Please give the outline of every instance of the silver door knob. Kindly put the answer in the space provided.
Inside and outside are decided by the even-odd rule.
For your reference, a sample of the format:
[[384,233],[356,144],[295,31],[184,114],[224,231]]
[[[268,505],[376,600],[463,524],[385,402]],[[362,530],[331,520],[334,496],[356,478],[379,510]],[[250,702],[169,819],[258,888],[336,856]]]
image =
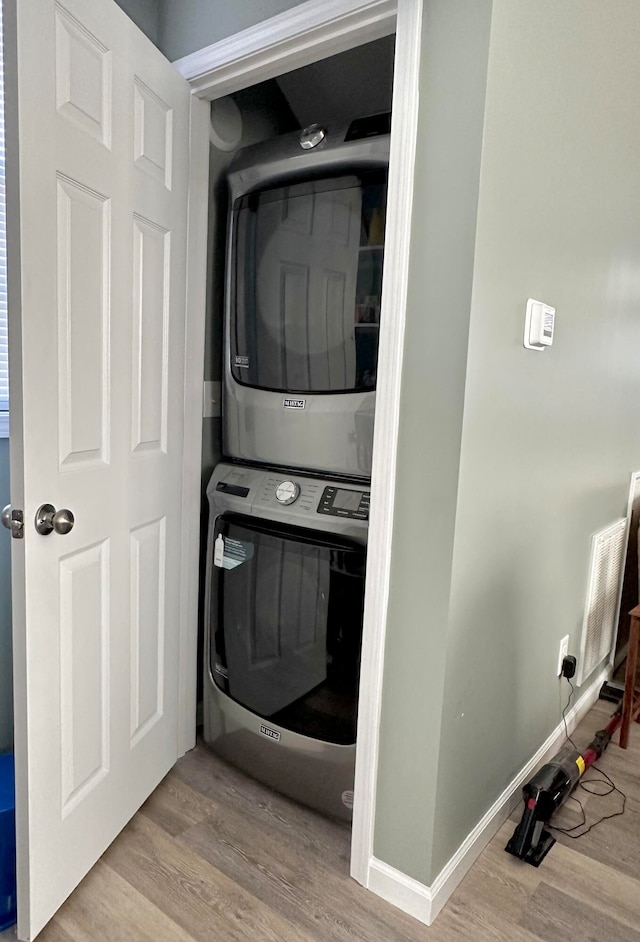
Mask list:
[[10,503],[3,508],[1,516],[2,525],[11,531],[11,534],[14,539],[22,539],[24,531],[23,514],[21,510],[13,510]]
[[74,525],[74,515],[69,509],[63,509],[56,511],[54,506],[50,504],[43,504],[38,509],[35,516],[35,527],[37,532],[42,535],[48,535],[54,530],[59,534],[65,534],[71,531]]

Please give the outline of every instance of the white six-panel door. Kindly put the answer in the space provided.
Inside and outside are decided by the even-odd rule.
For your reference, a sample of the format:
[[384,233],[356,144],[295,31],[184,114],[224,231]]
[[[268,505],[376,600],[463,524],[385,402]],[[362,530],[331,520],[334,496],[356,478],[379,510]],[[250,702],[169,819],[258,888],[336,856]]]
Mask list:
[[[24,540],[13,540],[19,938],[33,938],[172,765],[177,757],[181,475],[183,440],[184,322],[189,126],[189,86],[115,5],[107,0],[19,0],[14,10],[7,4],[5,33],[17,39],[17,62],[7,64],[8,143],[12,505],[25,511]],[[34,526],[35,510],[44,502],[73,511],[76,523],[69,534],[38,535]],[[10,98],[17,90],[19,109],[17,125]]]

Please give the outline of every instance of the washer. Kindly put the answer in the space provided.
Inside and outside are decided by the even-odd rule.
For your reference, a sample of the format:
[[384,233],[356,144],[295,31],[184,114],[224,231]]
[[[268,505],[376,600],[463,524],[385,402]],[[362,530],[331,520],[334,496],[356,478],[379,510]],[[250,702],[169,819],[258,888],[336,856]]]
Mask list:
[[342,483],[312,476],[222,463],[215,469],[207,489],[210,512],[206,574],[203,711],[205,740],[217,754],[275,789],[326,814],[350,820],[353,797],[357,708],[370,491],[363,485]]

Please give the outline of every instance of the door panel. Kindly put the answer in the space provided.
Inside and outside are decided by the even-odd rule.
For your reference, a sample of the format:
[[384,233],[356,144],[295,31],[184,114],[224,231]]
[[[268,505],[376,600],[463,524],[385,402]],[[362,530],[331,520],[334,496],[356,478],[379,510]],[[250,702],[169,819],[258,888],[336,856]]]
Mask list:
[[56,45],[55,70],[56,103],[59,113],[64,115],[107,147],[111,147],[112,86],[111,79],[112,54],[109,49],[64,7],[55,8],[55,41]]
[[57,279],[59,410],[59,436],[60,466],[70,470],[89,464],[107,465],[109,441],[109,333],[110,317],[109,302],[111,221],[110,202],[104,195],[90,191],[81,182],[57,176]]
[[133,269],[134,273],[133,398],[133,451],[166,451],[167,425],[167,349],[169,304],[167,271],[171,268],[170,236],[168,231],[137,215],[134,219],[134,248]]
[[[13,542],[14,564],[19,938],[34,937],[168,770],[177,757],[179,592],[184,376],[184,322],[190,89],[163,57],[115,5],[105,0],[21,0],[7,11],[7,39],[17,44],[17,68],[7,73],[7,95],[18,94],[19,122],[9,126],[8,183],[14,210],[9,216],[9,286],[10,322],[12,502],[25,510],[25,539]],[[33,524],[36,508],[45,501],[73,511],[76,523],[69,534],[38,535]]]
[[164,705],[164,667],[165,633],[163,600],[165,595],[166,571],[166,517],[135,529],[131,535],[131,612],[132,622],[131,643],[131,743],[132,747],[162,718]]
[[153,179],[170,190],[172,181],[171,166],[173,136],[172,135],[173,112],[169,105],[158,96],[137,77],[134,82],[135,112],[134,161],[139,168]]
[[60,745],[62,818],[66,817],[85,795],[99,784],[108,771],[109,754],[109,620],[107,591],[109,583],[109,542],[105,542],[62,558],[60,562],[60,625],[61,730]]

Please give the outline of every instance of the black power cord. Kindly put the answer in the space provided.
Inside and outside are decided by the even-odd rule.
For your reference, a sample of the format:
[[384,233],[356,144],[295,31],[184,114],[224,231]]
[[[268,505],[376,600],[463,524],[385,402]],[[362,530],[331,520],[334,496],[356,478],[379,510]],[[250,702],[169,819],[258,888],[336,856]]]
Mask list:
[[570,688],[570,693],[566,704],[562,712],[562,716],[565,732],[566,739],[573,747],[576,751],[580,751],[569,734],[566,718],[566,714],[572,700],[575,690],[575,689],[568,676],[566,678]]
[[[571,800],[575,801],[580,808],[583,820],[571,828],[563,828],[550,825],[546,825],[549,829],[557,831],[573,839],[579,839],[587,834],[596,827],[605,821],[624,814],[626,807],[626,796],[614,783],[610,776],[599,767],[592,765],[589,769],[599,772],[602,778],[592,778],[580,781],[579,785],[584,791],[597,797],[606,797],[614,793],[620,794],[622,801],[622,806],[620,810],[603,816],[579,833],[573,833],[586,825],[586,815],[584,807],[580,800],[574,796],[570,796]],[[595,791],[587,786],[600,783],[608,786],[606,791]]]
[[[547,824],[548,828],[563,834],[572,839],[578,839],[584,836],[603,822],[612,818],[623,815],[625,811],[627,797],[615,784],[609,775],[599,767],[594,764],[588,770],[598,772],[601,778],[580,779],[579,787],[589,794],[598,797],[606,797],[614,793],[620,794],[622,801],[622,806],[620,810],[604,816],[594,822],[579,833],[572,833],[584,827],[587,823],[585,809],[580,800],[573,795],[569,797],[579,805],[583,820],[571,828],[562,828]],[[563,673],[571,689],[567,702],[562,712],[562,716],[566,735],[566,740],[579,752],[577,747],[569,734],[566,719],[566,713],[569,707],[575,691],[570,679],[575,671],[575,658],[565,658],[563,662]],[[568,659],[573,661],[573,671],[565,673],[565,663]],[[598,791],[586,786],[593,785],[603,785],[607,786],[606,790]]]

